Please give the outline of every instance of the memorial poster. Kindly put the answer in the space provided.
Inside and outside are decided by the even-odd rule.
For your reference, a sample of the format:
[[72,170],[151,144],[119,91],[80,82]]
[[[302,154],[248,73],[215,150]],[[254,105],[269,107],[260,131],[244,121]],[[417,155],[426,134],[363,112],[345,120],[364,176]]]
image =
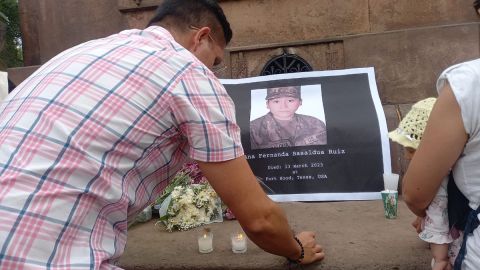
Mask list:
[[284,74],[222,81],[236,107],[237,121],[242,131],[242,142],[248,162],[267,194],[275,201],[320,201],[381,199],[380,192],[383,188],[382,174],[391,172],[390,152],[385,117],[376,86],[373,67],[355,69]]

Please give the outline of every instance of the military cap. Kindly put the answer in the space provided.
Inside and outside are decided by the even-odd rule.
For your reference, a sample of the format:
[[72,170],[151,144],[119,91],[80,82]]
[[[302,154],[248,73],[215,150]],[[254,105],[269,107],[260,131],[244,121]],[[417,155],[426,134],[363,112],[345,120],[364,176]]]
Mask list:
[[268,100],[281,97],[292,97],[296,98],[301,99],[301,87],[299,86],[289,86],[287,87],[267,88],[267,93],[266,100]]

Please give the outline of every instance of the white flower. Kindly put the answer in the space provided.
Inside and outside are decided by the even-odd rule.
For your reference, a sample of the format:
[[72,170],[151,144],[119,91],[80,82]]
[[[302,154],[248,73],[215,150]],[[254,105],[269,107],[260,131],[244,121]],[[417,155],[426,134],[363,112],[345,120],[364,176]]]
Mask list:
[[202,184],[193,184],[186,186],[178,186],[174,188],[171,194],[171,201],[166,214],[168,217],[165,221],[167,226],[167,230],[171,231],[175,229],[182,230],[186,230],[208,223],[221,216],[221,205],[218,196],[208,183]]

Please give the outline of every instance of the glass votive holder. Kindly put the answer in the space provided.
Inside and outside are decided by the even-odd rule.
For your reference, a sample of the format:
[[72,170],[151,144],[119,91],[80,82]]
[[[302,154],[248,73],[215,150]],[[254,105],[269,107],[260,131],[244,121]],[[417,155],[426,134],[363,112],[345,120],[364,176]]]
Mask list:
[[389,173],[385,174],[384,172],[383,176],[384,184],[384,190],[395,191],[399,190],[398,189],[399,175],[397,174]]
[[237,232],[232,234],[231,233],[231,238],[232,252],[235,253],[245,253],[247,250],[247,238],[243,232]]
[[202,230],[201,234],[198,237],[198,244],[199,252],[202,253],[209,253],[213,251],[213,235],[209,228]]

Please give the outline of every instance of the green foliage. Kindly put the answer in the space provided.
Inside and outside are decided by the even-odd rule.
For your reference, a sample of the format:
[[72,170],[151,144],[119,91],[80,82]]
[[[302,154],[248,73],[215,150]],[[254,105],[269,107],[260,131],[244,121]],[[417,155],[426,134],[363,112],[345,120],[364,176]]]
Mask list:
[[0,14],[0,21],[5,22],[3,23],[8,23],[9,21],[5,14],[4,15],[1,11]]
[[0,22],[5,23],[7,26],[4,42],[4,46],[0,53],[0,67],[17,67],[23,65],[23,61],[21,43],[21,36],[19,15],[18,6],[18,0],[0,0]]
[[191,179],[188,173],[183,172],[179,172],[165,189],[162,193],[162,195],[157,198],[155,204],[161,204],[171,193],[174,189],[175,187],[180,186],[186,186],[190,183]]

